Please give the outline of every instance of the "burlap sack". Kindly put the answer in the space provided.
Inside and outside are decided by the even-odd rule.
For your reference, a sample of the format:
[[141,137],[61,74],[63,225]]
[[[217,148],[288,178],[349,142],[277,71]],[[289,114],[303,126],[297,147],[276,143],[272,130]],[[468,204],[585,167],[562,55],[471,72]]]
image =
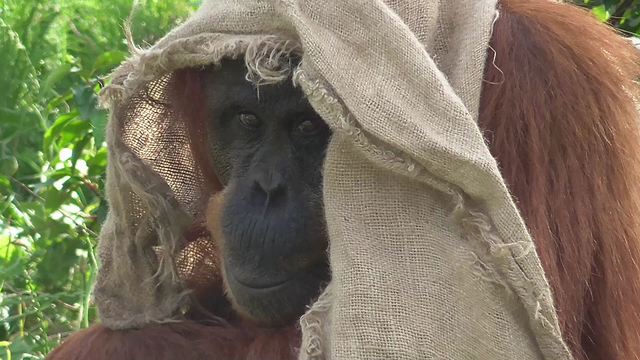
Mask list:
[[[184,231],[202,209],[203,179],[191,156],[182,119],[167,106],[174,69],[218,63],[222,57],[245,56],[254,82],[266,83],[280,80],[293,70],[295,83],[302,87],[313,106],[334,130],[324,169],[324,198],[329,235],[332,282],[300,322],[304,336],[299,359],[572,359],[560,335],[549,289],[531,239],[476,124],[480,91],[492,24],[500,13],[495,0],[422,0],[410,1],[304,0],[210,1],[205,1],[199,11],[150,49],[138,51],[116,71],[103,99],[112,111],[108,135],[110,160],[107,183],[111,211],[100,240],[101,269],[94,295],[104,324],[118,329],[180,318],[180,310],[189,306],[184,279],[215,273],[215,263],[210,259],[207,235],[185,245]],[[304,55],[301,65],[295,70],[273,66],[292,52]]]

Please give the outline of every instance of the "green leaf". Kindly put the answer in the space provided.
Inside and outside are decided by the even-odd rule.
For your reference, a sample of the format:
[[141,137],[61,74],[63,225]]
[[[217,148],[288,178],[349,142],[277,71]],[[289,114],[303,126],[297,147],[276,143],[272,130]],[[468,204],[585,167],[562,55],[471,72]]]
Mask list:
[[52,126],[47,129],[44,136],[44,144],[43,146],[45,153],[49,153],[52,149],[53,140],[62,132],[67,125],[79,116],[79,111],[74,111],[69,113],[59,116],[55,121]]
[[13,156],[9,156],[0,160],[0,174],[7,176],[12,176],[18,171],[19,165],[17,159]]
[[50,73],[45,80],[42,85],[42,92],[44,93],[50,90],[59,82],[67,77],[71,72],[73,65],[65,63],[59,66]]
[[46,191],[42,192],[41,195],[45,200],[44,206],[48,209],[57,209],[64,203],[68,200],[69,196],[64,190],[60,191],[50,186]]
[[101,111],[93,116],[91,119],[91,124],[93,129],[93,133],[95,140],[96,147],[99,147],[103,145],[106,139],[106,128],[108,121],[106,112]]
[[106,147],[101,147],[94,156],[87,159],[87,164],[89,168],[88,173],[89,177],[103,176],[105,172],[105,169],[107,165],[107,152]]
[[92,73],[104,74],[110,71],[126,59],[129,53],[119,50],[114,50],[103,53],[98,57],[93,65]]
[[76,104],[81,116],[84,120],[89,120],[99,111],[97,108],[97,98],[92,86],[90,86],[83,84],[72,89],[74,96],[74,103]]
[[0,86],[3,96],[0,97],[0,107],[18,113],[23,113],[30,112],[27,105],[35,101],[35,95],[38,93],[39,85],[36,79],[37,73],[30,60],[26,49],[17,33],[6,23],[0,17],[0,65]]
[[593,14],[597,17],[600,21],[605,22],[609,19],[610,15],[610,14],[607,9],[606,5],[601,5],[593,8],[592,9]]
[[71,160],[72,160],[72,167],[75,168],[78,160],[81,156],[82,152],[89,143],[90,142],[92,137],[90,134],[86,134],[80,141],[75,144],[73,148]]
[[91,129],[91,123],[85,119],[77,118],[70,121],[62,130],[59,138],[56,144],[59,148],[65,147],[69,147],[71,148],[87,134]]

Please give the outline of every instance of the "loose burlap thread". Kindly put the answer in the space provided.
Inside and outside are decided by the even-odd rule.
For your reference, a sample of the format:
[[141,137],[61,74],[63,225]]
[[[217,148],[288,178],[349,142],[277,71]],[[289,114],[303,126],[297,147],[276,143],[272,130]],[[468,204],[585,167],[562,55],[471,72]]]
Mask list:
[[[246,57],[251,79],[258,84],[276,82],[290,75],[271,66],[293,52],[303,57],[293,75],[294,83],[302,88],[314,108],[334,130],[324,168],[324,204],[330,242],[331,283],[300,321],[303,337],[300,359],[572,359],[560,335],[550,292],[531,239],[476,123],[481,86],[492,24],[500,12],[495,0],[469,1],[459,0],[381,1],[330,0],[212,1],[206,1],[190,19],[147,50],[139,50],[113,74],[111,85],[104,90],[103,100],[112,112],[108,135],[110,158],[107,185],[111,211],[100,238],[101,267],[95,295],[103,324],[118,329],[180,319],[181,310],[190,306],[184,278],[205,276],[195,263],[206,264],[208,238],[199,239],[201,246],[185,246],[184,232],[202,210],[205,182],[191,155],[182,119],[168,107],[173,70],[219,63],[223,57]],[[215,271],[215,264],[203,268]]]

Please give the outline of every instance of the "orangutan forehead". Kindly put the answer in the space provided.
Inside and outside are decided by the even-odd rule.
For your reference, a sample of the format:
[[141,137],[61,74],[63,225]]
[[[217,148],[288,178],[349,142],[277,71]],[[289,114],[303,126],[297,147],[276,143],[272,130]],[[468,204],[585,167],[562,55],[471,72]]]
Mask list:
[[281,106],[300,108],[310,108],[303,92],[298,87],[294,87],[290,77],[278,83],[258,86],[246,78],[247,70],[243,60],[227,60],[222,62],[221,66],[212,68],[208,71],[204,82],[208,99],[213,100],[219,104],[225,104],[232,105],[232,103],[271,105],[277,104]]

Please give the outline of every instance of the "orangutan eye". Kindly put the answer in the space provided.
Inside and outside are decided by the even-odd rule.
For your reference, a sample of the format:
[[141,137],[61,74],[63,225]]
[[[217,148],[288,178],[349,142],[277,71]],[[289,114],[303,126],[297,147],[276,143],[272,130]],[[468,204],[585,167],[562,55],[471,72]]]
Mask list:
[[320,131],[321,129],[321,125],[316,121],[308,120],[304,120],[297,126],[298,132],[304,136],[310,136],[314,135]]
[[250,113],[240,113],[238,116],[240,122],[242,126],[248,129],[254,129],[258,128],[261,124],[261,120],[255,115]]

